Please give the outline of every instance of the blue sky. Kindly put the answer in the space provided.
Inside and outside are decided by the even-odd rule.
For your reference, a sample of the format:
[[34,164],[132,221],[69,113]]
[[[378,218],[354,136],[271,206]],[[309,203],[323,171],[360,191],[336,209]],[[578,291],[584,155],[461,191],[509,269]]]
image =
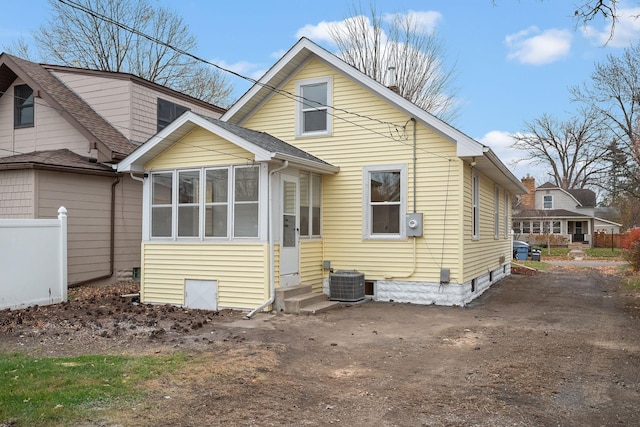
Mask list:
[[[414,13],[423,20],[425,29],[436,29],[445,46],[446,52],[445,62],[456,65],[457,75],[455,83],[461,108],[459,116],[452,124],[463,132],[494,149],[507,165],[522,155],[507,146],[512,142],[507,135],[524,129],[523,121],[530,121],[547,113],[562,119],[571,115],[578,109],[570,100],[568,88],[588,80],[596,62],[603,62],[608,54],[619,55],[626,46],[638,40],[640,33],[640,21],[626,17],[640,14],[639,2],[629,1],[621,5],[622,20],[617,24],[614,40],[603,46],[610,33],[607,23],[596,19],[589,28],[576,28],[572,17],[577,1],[526,0],[376,0],[376,8],[379,15],[395,13]],[[252,78],[258,78],[303,35],[332,51],[336,51],[326,32],[327,23],[339,23],[350,15],[352,1],[325,0],[321,2],[309,2],[297,0],[245,0],[240,2],[211,0],[152,0],[176,10],[197,38],[199,46],[196,55]],[[4,48],[21,36],[30,43],[30,32],[46,22],[50,9],[46,0],[25,0],[30,5],[28,19],[4,20],[0,33],[0,48]],[[9,2],[3,5],[5,16],[24,16],[24,2]],[[511,168],[519,178],[529,173],[537,177],[542,176],[539,170],[521,163]],[[240,96],[250,85],[245,81],[229,77],[229,81],[234,84],[236,96]],[[367,9],[370,1],[362,0],[363,8]]]

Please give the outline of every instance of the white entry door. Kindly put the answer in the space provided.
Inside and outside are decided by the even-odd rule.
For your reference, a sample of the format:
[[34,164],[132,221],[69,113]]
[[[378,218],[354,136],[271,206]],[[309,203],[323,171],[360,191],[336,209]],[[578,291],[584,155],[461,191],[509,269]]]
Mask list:
[[280,276],[280,286],[291,286],[299,284],[299,220],[298,216],[299,206],[298,177],[283,174],[281,182],[281,192],[282,196],[281,211],[281,217]]

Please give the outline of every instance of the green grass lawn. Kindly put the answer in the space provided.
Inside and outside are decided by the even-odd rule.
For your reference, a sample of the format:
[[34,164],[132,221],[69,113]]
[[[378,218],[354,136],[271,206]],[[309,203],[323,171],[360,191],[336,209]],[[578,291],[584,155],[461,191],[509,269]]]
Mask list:
[[145,393],[139,386],[141,381],[157,377],[165,373],[173,371],[185,363],[185,356],[180,354],[154,357],[146,356],[115,356],[93,355],[59,358],[33,357],[13,352],[13,354],[0,354],[0,425],[34,426],[66,425],[85,419],[95,411],[107,409],[115,404],[134,400]]

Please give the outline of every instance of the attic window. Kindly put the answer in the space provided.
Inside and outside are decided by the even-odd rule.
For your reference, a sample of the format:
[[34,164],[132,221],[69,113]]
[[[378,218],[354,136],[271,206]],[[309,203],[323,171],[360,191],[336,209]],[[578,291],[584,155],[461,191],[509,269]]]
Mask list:
[[14,128],[34,127],[34,103],[33,90],[28,85],[25,84],[21,85],[16,85],[14,88]]
[[552,209],[553,205],[553,196],[549,195],[545,195],[543,198],[543,205],[544,209]]
[[326,78],[322,79],[316,79],[297,82],[296,89],[298,99],[296,135],[301,136],[305,136],[326,135],[331,133],[331,117],[329,113],[329,106],[332,102],[331,95],[331,79]]
[[159,98],[157,100],[157,130],[158,132],[163,129],[178,117],[185,112],[189,110],[189,108],[185,107],[163,99]]

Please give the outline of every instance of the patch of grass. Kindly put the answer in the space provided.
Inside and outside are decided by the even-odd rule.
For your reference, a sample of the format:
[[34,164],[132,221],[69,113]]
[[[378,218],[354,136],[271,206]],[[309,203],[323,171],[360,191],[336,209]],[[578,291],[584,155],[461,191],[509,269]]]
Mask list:
[[587,256],[591,258],[602,258],[606,259],[613,258],[621,258],[622,254],[621,249],[617,248],[613,248],[613,250],[610,248],[591,248],[589,249],[585,249],[584,251]]
[[543,262],[544,261],[513,261],[515,262],[522,265],[539,270],[547,270],[553,267],[551,264]]
[[640,293],[640,275],[636,273],[637,274],[631,274],[627,276],[624,280],[625,288],[629,289],[638,293]]
[[75,421],[86,419],[92,412],[105,409],[118,402],[135,400],[145,393],[137,386],[141,381],[153,378],[175,370],[185,363],[185,356],[180,354],[156,357],[146,356],[121,356],[87,355],[72,357],[41,358],[15,353],[0,355],[0,425],[33,426],[67,425]]
[[541,256],[543,257],[547,256],[554,257],[567,257],[570,251],[570,249],[566,248],[542,248],[541,251]]

